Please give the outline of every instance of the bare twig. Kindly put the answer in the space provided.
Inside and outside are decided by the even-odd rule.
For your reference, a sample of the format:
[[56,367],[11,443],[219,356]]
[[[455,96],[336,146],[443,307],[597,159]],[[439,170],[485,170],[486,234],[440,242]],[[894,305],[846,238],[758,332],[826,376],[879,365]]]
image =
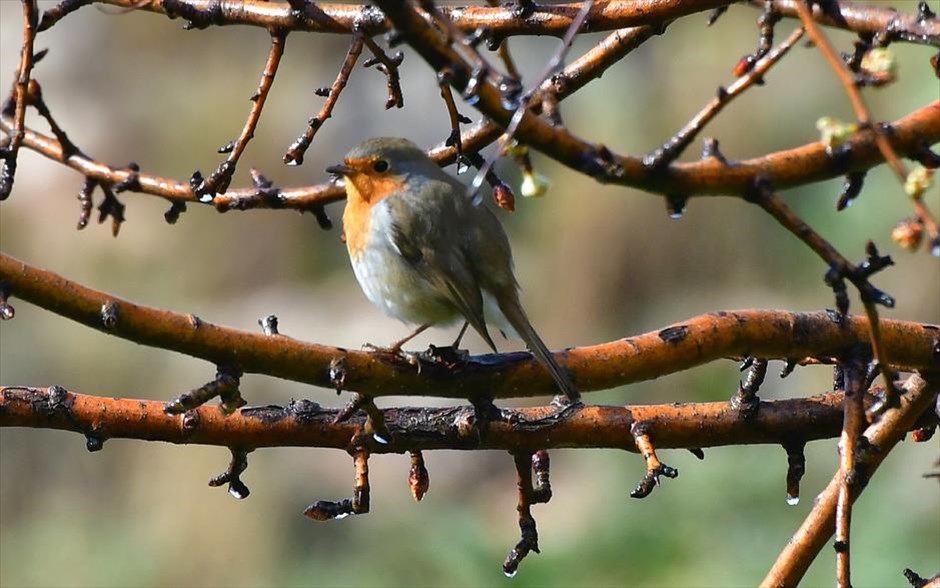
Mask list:
[[845,289],[844,280],[848,279],[858,290],[862,300],[870,326],[870,340],[874,357],[878,360],[887,389],[884,406],[879,409],[895,407],[897,394],[894,390],[893,373],[887,351],[883,345],[876,304],[894,307],[894,299],[871,284],[867,279],[874,273],[893,263],[889,257],[879,255],[873,243],[869,242],[867,248],[868,260],[857,267],[851,263],[806,223],[788,208],[779,197],[767,190],[759,187],[756,202],[782,225],[799,238],[830,266],[825,279],[835,292],[837,307],[840,313],[845,314],[848,309],[848,299]]
[[248,143],[253,137],[259,121],[264,105],[274,81],[281,58],[284,52],[286,41],[286,34],[280,31],[272,31],[271,36],[271,48],[263,70],[257,91],[251,96],[252,105],[249,115],[237,140],[221,149],[220,152],[229,152],[228,156],[210,176],[203,185],[196,188],[196,194],[201,197],[207,194],[209,198],[218,193],[223,193],[227,191],[238,162]]
[[[474,193],[478,191],[487,175],[501,154],[502,150],[514,140],[515,134],[524,116],[528,110],[530,102],[546,80],[561,67],[575,37],[584,23],[594,4],[593,0],[586,0],[581,3],[580,9],[565,34],[559,47],[549,60],[541,74],[531,86],[529,91],[525,92],[518,98],[510,96],[510,102],[515,108],[503,135],[500,140],[500,147],[479,169],[471,184]],[[503,102],[507,101],[507,92],[503,90]]]
[[[860,128],[872,130],[878,149],[903,186],[908,177],[908,171],[895,150],[881,125],[874,123],[856,82],[856,76],[836,52],[832,45],[816,23],[808,5],[803,2],[796,2],[794,7],[807,30],[809,36],[820,51],[839,78],[853,106]],[[914,199],[914,210],[928,231],[932,242],[940,238],[940,226],[919,197]]]
[[635,444],[646,464],[646,473],[637,486],[629,495],[633,498],[646,498],[660,482],[660,476],[665,476],[669,478],[677,478],[679,473],[677,469],[665,465],[657,457],[654,445],[650,437],[649,429],[644,421],[639,421],[632,424],[630,430]]
[[0,152],[4,163],[0,169],[0,201],[4,200],[11,194],[17,165],[17,156],[25,135],[25,115],[28,99],[31,72],[34,62],[34,44],[38,14],[36,0],[22,0],[23,22],[23,41],[21,49],[20,63],[11,96],[4,104],[2,108],[4,116],[12,115],[13,121],[10,144]]
[[334,519],[341,519],[351,514],[367,514],[370,509],[370,491],[368,461],[370,452],[362,446],[355,446],[348,449],[353,458],[355,473],[352,498],[336,502],[330,501],[318,501],[308,506],[303,513],[308,518],[319,521],[324,521]]
[[782,44],[761,58],[748,72],[726,88],[719,87],[717,96],[710,102],[681,129],[662,146],[644,158],[644,162],[650,167],[657,168],[676,159],[701,131],[725,106],[751,86],[762,81],[765,73],[786,54],[793,45],[802,37],[804,30],[798,27]]
[[325,121],[331,117],[333,109],[349,78],[362,51],[365,37],[359,29],[353,31],[351,43],[339,72],[329,90],[326,101],[317,115],[308,121],[308,126],[304,134],[291,144],[284,156],[283,161],[289,165],[301,165],[306,151],[313,139],[316,133]]
[[393,107],[402,108],[404,104],[400,81],[399,67],[404,57],[402,52],[397,52],[394,57],[389,57],[381,47],[370,37],[364,35],[363,40],[374,56],[363,63],[364,67],[378,66],[376,68],[386,76],[388,96],[385,106],[386,110]]

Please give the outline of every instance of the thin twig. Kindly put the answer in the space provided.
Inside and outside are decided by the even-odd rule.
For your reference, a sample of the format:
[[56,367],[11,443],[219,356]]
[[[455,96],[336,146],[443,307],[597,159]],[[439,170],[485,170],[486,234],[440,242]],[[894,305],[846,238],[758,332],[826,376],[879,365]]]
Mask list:
[[644,163],[653,168],[657,168],[676,159],[710,121],[728,104],[735,98],[753,85],[762,81],[765,73],[786,54],[789,50],[802,37],[804,28],[797,28],[784,42],[757,62],[750,71],[726,88],[720,87],[716,96],[680,130],[662,146],[644,158]]
[[444,75],[438,74],[438,80],[441,96],[446,106],[450,123],[451,131],[444,144],[449,147],[453,147],[456,151],[456,158],[459,166],[463,151],[460,129],[461,122],[470,122],[470,120],[460,114],[457,108],[449,82]]
[[[843,59],[839,56],[826,36],[817,25],[807,4],[803,2],[796,2],[795,8],[809,36],[840,80],[852,104],[860,128],[872,130],[878,149],[903,186],[908,177],[908,171],[886,135],[886,130],[879,124],[874,123],[869,110],[856,83],[856,76],[848,67]],[[940,225],[920,198],[914,198],[915,212],[927,229],[932,243],[940,237]]]
[[531,86],[529,90],[520,97],[503,135],[500,140],[500,147],[479,169],[471,184],[471,188],[474,193],[478,192],[490,170],[501,155],[502,149],[512,142],[525,114],[529,109],[529,103],[546,80],[562,66],[566,55],[570,49],[575,37],[579,32],[593,5],[593,0],[584,0],[581,4],[580,9],[565,34],[559,47],[549,60],[541,74]]
[[271,36],[271,48],[263,70],[257,91],[251,97],[252,105],[249,115],[237,140],[220,150],[229,152],[228,156],[210,176],[203,187],[196,189],[198,195],[206,194],[213,195],[226,192],[229,186],[238,162],[248,143],[254,136],[263,108],[275,78],[280,61],[284,53],[287,34],[281,31],[272,31]]
[[13,122],[10,143],[2,152],[3,165],[0,171],[0,201],[5,200],[11,193],[13,186],[17,164],[17,156],[25,135],[25,114],[29,97],[30,76],[34,61],[34,44],[38,14],[36,0],[22,0],[23,22],[23,40],[21,51],[20,63],[11,96],[3,106],[3,114],[8,115],[12,109]]
[[331,117],[333,108],[346,85],[364,46],[364,34],[358,29],[353,31],[351,43],[340,70],[331,86],[326,100],[317,115],[308,121],[308,126],[304,134],[291,144],[283,158],[284,162],[289,165],[301,165],[306,151],[318,130],[327,119]]
[[843,279],[848,279],[856,288],[861,296],[870,327],[870,341],[874,357],[878,360],[887,390],[883,409],[896,406],[897,395],[894,389],[893,372],[887,351],[883,345],[876,302],[890,307],[894,305],[894,299],[873,286],[867,279],[870,275],[891,263],[890,258],[878,256],[873,244],[869,243],[869,253],[871,261],[867,262],[867,268],[858,267],[850,262],[788,207],[783,202],[778,196],[766,190],[760,190],[757,200],[758,204],[781,224],[808,246],[829,265],[830,269],[826,276],[827,281],[836,293],[837,307],[843,315],[848,309],[848,300],[845,294]]
[[386,110],[393,107],[400,108],[404,107],[404,101],[400,81],[399,67],[403,59],[403,53],[399,52],[393,57],[389,57],[381,47],[369,36],[364,36],[363,41],[373,54],[373,58],[366,60],[363,64],[364,67],[369,67],[378,64],[377,69],[386,76],[388,96],[385,106]]

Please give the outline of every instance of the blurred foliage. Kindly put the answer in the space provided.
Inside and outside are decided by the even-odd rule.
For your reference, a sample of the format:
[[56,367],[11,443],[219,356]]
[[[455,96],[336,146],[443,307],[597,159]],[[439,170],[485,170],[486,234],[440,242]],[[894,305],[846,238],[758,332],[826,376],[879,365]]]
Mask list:
[[[372,515],[316,525],[299,515],[307,502],[349,496],[353,471],[348,455],[326,450],[275,449],[253,452],[244,479],[254,492],[240,503],[205,482],[227,465],[227,450],[111,440],[94,456],[73,433],[0,430],[0,583],[4,586],[270,586],[510,585],[499,565],[518,537],[512,459],[493,453],[430,453],[431,493],[418,507],[406,489],[407,457],[383,456],[372,459]],[[504,214],[529,315],[551,347],[582,345],[643,332],[701,313],[743,307],[813,310],[833,305],[820,260],[759,210],[735,198],[694,198],[681,221],[669,220],[662,198],[623,188],[602,186],[536,155],[536,168],[554,181],[546,199],[519,201],[516,214]],[[0,207],[2,251],[120,296],[253,331],[258,318],[274,312],[289,336],[348,347],[397,339],[405,327],[381,315],[360,295],[337,231],[321,232],[312,217],[274,211],[218,213],[195,205],[173,227],[163,222],[164,201],[125,193],[128,221],[116,240],[105,225],[74,232],[80,176],[24,150],[13,196]],[[836,468],[835,440],[810,445],[801,505],[784,505],[785,452],[777,446],[707,450],[704,463],[684,451],[662,453],[682,474],[641,502],[626,497],[644,470],[638,456],[611,451],[554,451],[552,503],[535,507],[543,553],[525,560],[513,586],[745,586],[758,582]],[[55,114],[82,150],[117,166],[134,159],[148,172],[183,179],[197,168],[210,172],[221,158],[214,152],[240,131],[269,46],[266,32],[245,26],[188,31],[160,16],[86,7],[37,39],[52,52],[34,71]],[[402,70],[406,108],[383,113],[385,79],[359,67],[300,169],[284,167],[280,156],[322,103],[312,89],[331,83],[348,43],[344,36],[293,35],[259,128],[232,185],[245,185],[252,165],[282,186],[324,181],[323,169],[364,137],[401,134],[427,146],[447,137],[447,116],[429,68],[408,48]],[[677,22],[561,106],[567,126],[620,152],[644,153],[658,146],[731,79],[730,68],[755,46],[757,10],[736,5],[710,29],[701,14]],[[87,394],[166,399],[212,378],[214,368],[196,360],[110,338],[15,300],[17,318],[0,326],[0,381],[7,384],[64,385]],[[929,576],[940,567],[940,496],[936,481],[920,478],[939,453],[934,442],[898,447],[871,483],[853,518],[853,578],[858,586],[903,585],[904,566]],[[861,259],[869,237],[898,262],[875,280],[899,300],[884,316],[939,323],[940,264],[924,253],[908,254],[889,242],[890,228],[912,210],[900,187],[884,168],[877,169],[854,207],[837,214],[838,179],[784,193],[791,206],[851,259]],[[726,157],[743,158],[814,141],[818,116],[852,117],[848,100],[818,53],[801,45],[716,120],[705,134],[719,138]],[[641,403],[725,399],[741,377],[733,363],[723,362],[626,388],[590,395],[590,402]],[[939,97],[926,48],[895,44],[901,79],[893,87],[864,91],[877,118],[891,121]],[[330,404],[332,392],[250,375],[242,388],[251,403],[281,403],[305,396]],[[805,368],[782,383],[770,377],[762,394],[771,398],[819,393],[830,385],[830,370]],[[0,1],[0,72],[14,72],[20,42],[20,3]],[[511,48],[527,76],[535,75],[557,40],[513,38]],[[808,586],[833,584],[834,556],[827,548],[805,578]],[[415,348],[449,339],[454,333],[435,330],[415,341]],[[592,33],[576,40],[575,55],[601,38]],[[517,186],[519,171],[504,161],[498,169]],[[841,50],[850,48],[851,35],[829,32]],[[926,195],[931,210],[940,211],[940,190]],[[778,26],[779,38],[795,24],[787,19]],[[466,338],[473,351],[485,349],[475,337]],[[916,2],[903,0],[898,8],[913,12]],[[417,402],[395,397],[383,405]]]

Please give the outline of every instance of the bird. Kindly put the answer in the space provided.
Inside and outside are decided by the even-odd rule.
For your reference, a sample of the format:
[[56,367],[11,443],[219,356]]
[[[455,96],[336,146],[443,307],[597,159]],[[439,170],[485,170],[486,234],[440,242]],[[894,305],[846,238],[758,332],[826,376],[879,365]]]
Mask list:
[[366,140],[346,153],[343,163],[325,168],[328,173],[344,178],[347,200],[343,216],[344,239],[355,275],[366,297],[387,315],[418,328],[386,349],[398,355],[406,342],[432,326],[465,321],[454,348],[469,324],[494,352],[498,352],[486,324],[498,328],[505,335],[517,334],[548,371],[568,403],[578,403],[580,396],[569,374],[560,366],[532,326],[520,302],[509,241],[500,221],[489,207],[473,198],[464,185],[439,167],[415,143],[403,138],[381,137]]

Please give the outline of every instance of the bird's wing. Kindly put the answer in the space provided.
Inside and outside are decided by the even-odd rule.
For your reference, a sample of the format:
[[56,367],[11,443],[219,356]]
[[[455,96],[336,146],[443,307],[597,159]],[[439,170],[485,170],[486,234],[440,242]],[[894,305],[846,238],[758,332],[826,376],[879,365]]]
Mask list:
[[451,193],[452,188],[446,184],[434,182],[424,186],[420,193],[413,195],[400,194],[386,198],[386,205],[390,207],[391,222],[388,232],[388,237],[393,247],[415,270],[445,298],[451,302],[494,351],[496,347],[486,327],[484,315],[482,293],[464,244],[466,229],[460,226],[467,219],[461,219],[454,199],[464,196]]

